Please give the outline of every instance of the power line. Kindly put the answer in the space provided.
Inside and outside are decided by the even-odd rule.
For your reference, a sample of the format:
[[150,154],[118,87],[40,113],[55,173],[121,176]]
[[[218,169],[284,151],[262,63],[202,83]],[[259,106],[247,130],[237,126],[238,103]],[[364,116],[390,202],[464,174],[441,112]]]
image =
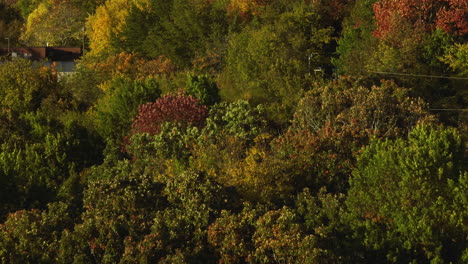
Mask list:
[[468,109],[430,109],[428,110],[435,111],[468,111]]
[[415,74],[402,73],[388,72],[372,71],[368,71],[371,73],[382,74],[395,75],[404,76],[423,77],[435,78],[450,79],[464,80],[468,80],[468,78],[462,77],[458,77],[440,76],[431,75]]

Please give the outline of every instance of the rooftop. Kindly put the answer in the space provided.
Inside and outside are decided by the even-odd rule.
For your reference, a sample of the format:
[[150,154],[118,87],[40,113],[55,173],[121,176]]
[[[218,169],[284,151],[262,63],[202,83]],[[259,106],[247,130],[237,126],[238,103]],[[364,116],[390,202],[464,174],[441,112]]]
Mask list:
[[82,53],[82,48],[70,47],[12,47],[10,48],[0,48],[0,56],[4,56],[10,53],[12,57],[19,57],[27,59],[36,60],[62,61],[73,61],[81,57]]

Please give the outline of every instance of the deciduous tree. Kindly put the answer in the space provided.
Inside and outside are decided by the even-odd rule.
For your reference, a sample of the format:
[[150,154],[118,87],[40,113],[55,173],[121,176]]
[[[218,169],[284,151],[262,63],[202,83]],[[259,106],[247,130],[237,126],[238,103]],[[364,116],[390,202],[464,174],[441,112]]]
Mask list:
[[200,127],[204,125],[207,112],[206,106],[200,105],[199,101],[191,96],[184,95],[183,93],[175,93],[171,94],[167,94],[154,102],[141,105],[138,110],[138,113],[133,122],[131,134],[143,133],[156,134],[160,131],[161,125],[166,122],[172,122],[181,124],[183,127],[192,126]]
[[149,78],[145,80],[131,80],[130,78],[117,76],[108,84],[104,92],[104,97],[99,100],[96,104],[94,117],[96,117],[97,129],[102,136],[108,140],[115,140],[119,141],[130,132],[133,117],[137,114],[138,106],[150,102],[155,101],[159,97],[161,93],[158,82],[154,79]]
[[430,261],[437,263],[466,261],[465,237],[467,230],[463,223],[466,219],[466,199],[463,203],[458,197],[466,197],[468,193],[466,186],[467,174],[462,167],[463,147],[459,134],[452,128],[418,126],[409,134],[407,139],[401,138],[394,140],[373,140],[359,157],[357,167],[350,181],[351,186],[347,201],[355,231],[362,230],[362,239],[367,247],[386,253],[387,261],[395,263],[416,261],[421,262]]
[[[312,6],[306,3],[300,3],[288,8],[286,12],[280,13],[271,23],[259,24],[251,24],[230,39],[226,60],[227,64],[220,78],[221,95],[232,100],[240,99],[247,100],[254,104],[263,104],[270,118],[279,124],[284,124],[289,121],[296,104],[306,87],[311,66],[326,64],[324,57],[320,55],[324,45],[330,41],[331,28],[324,28],[318,23],[319,19],[313,10]],[[308,58],[314,53],[318,53],[314,60],[308,64]]]
[[48,45],[55,46],[59,46],[80,45],[84,36],[84,28],[85,16],[86,14],[72,4],[70,0],[61,0],[59,1],[49,0],[41,2],[28,16],[26,23],[21,36],[21,40],[30,46],[44,46]]
[[415,30],[430,31],[434,30],[436,26],[440,27],[448,32],[452,32],[458,35],[462,35],[468,33],[468,19],[466,15],[466,10],[468,7],[467,1],[453,0],[431,0],[423,1],[405,0],[401,1],[381,0],[374,5],[374,9],[377,27],[373,35],[384,39],[398,31],[398,25],[403,20],[408,22]]
[[[96,55],[102,54],[104,55],[113,54],[120,51],[115,49],[113,42],[118,38],[120,33],[123,31],[129,12],[132,2],[128,0],[110,0],[112,1],[107,1],[103,4],[97,7],[95,14],[88,16],[86,23],[86,30],[90,45],[91,50],[90,53]],[[145,0],[144,0],[134,2],[141,9],[145,8],[147,1]]]

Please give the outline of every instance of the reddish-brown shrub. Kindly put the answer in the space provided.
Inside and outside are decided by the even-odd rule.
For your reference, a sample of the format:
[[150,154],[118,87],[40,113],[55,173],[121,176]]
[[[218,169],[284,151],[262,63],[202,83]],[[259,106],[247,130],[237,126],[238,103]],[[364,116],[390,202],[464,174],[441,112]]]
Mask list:
[[154,102],[141,105],[139,107],[137,116],[134,118],[132,126],[131,135],[139,133],[145,133],[156,134],[160,132],[161,125],[166,122],[176,122],[184,126],[192,126],[201,127],[204,125],[207,114],[207,106],[201,105],[197,99],[191,96],[180,93],[169,93]]
[[417,31],[430,31],[438,27],[447,32],[459,35],[463,35],[468,33],[468,18],[467,14],[468,2],[465,0],[401,0],[397,1],[391,0],[382,0],[376,2],[373,7],[375,13],[376,27],[373,35],[379,38],[385,39],[399,31],[404,23],[408,23]]

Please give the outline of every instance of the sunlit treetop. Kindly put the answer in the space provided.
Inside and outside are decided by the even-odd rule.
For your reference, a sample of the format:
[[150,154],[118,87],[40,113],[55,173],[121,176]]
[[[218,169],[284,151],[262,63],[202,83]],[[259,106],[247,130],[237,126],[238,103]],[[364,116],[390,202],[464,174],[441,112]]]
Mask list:
[[133,4],[137,7],[142,9],[147,7],[148,1],[146,0],[110,0],[97,8],[95,14],[88,17],[86,24],[86,29],[90,44],[91,52],[95,54],[99,54],[103,52],[109,52],[112,47],[112,41],[122,32],[128,16],[131,5]]
[[468,1],[462,0],[382,0],[375,3],[373,7],[375,13],[376,25],[377,27],[373,33],[377,38],[384,39],[399,30],[399,24],[407,22],[417,31],[431,31],[438,27],[449,33],[460,35],[468,34]]

